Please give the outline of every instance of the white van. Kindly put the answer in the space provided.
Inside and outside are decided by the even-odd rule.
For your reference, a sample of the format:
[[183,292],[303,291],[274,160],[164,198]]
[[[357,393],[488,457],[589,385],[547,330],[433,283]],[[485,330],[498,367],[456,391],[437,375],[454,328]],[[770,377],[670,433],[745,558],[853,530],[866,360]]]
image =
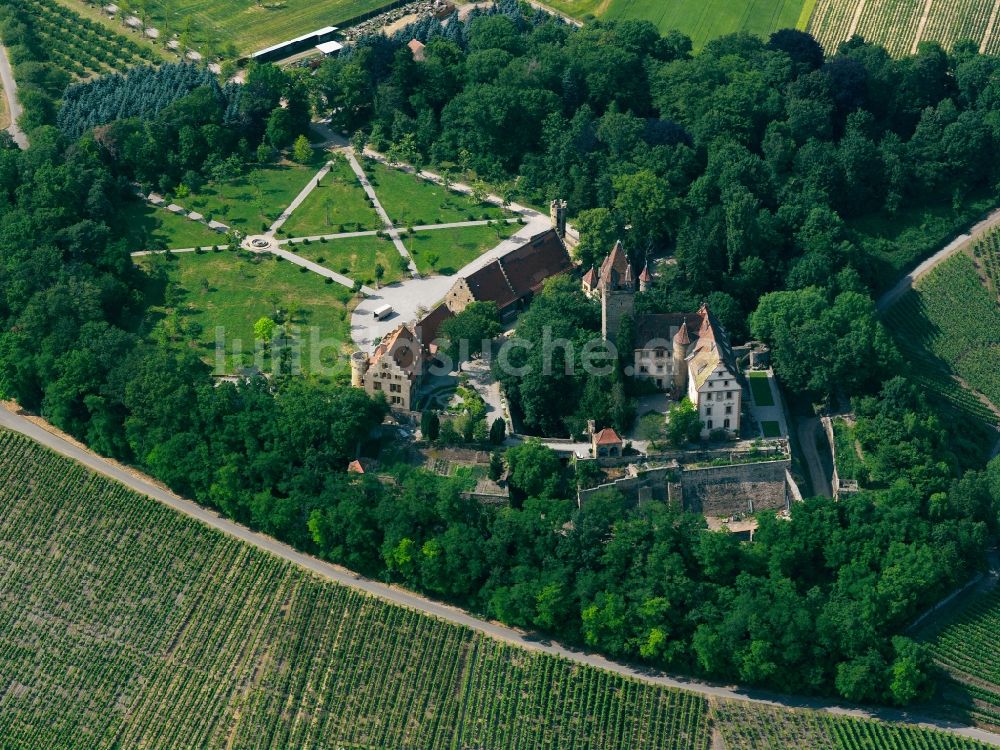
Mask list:
[[373,316],[375,319],[380,321],[385,319],[393,313],[393,309],[391,305],[386,304],[380,307],[373,311]]

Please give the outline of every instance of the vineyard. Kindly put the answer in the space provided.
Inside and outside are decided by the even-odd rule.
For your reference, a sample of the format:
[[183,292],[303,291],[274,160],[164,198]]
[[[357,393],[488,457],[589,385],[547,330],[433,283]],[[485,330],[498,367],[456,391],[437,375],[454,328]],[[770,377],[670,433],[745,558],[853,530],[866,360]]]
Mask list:
[[1000,50],[1000,29],[996,28],[996,0],[887,0],[818,0],[809,22],[808,29],[820,42],[830,55],[835,52],[838,44],[854,34],[859,34],[869,41],[883,45],[892,54],[898,56],[911,53],[920,41],[936,41],[950,49],[955,42],[961,39],[971,39],[983,46],[983,51],[993,54]]
[[464,629],[320,580],[295,567],[161,506],[11,433],[0,431],[0,684],[0,733],[4,748],[316,748],[569,748],[612,747],[708,750],[707,701],[693,694],[660,688],[490,640]]
[[116,71],[123,71],[132,66],[156,62],[160,60],[150,47],[139,44],[51,0],[9,0],[12,5],[32,18],[32,28],[45,49],[45,53],[55,65],[80,78]]
[[946,669],[954,681],[946,693],[951,702],[956,703],[965,716],[983,724],[1000,727],[1000,653],[995,646],[1000,632],[1000,593],[995,589],[989,593],[979,594],[967,599],[967,603],[947,620],[933,627],[925,636],[937,661]]
[[976,242],[972,249],[974,261],[982,276],[983,281],[1000,297],[1000,229],[995,229]]
[[948,734],[914,727],[837,716],[826,713],[795,711],[731,702],[722,702],[714,707],[715,721],[728,750],[784,750],[791,748],[820,750],[986,750],[987,745]]
[[917,283],[915,290],[906,294],[887,313],[886,322],[906,357],[916,365],[911,371],[918,384],[924,385],[960,411],[972,415],[989,424],[997,424],[996,413],[975,394],[964,388],[952,376],[952,372],[996,406],[1000,405],[1000,308],[995,297],[982,282],[972,259],[960,253],[939,266]]

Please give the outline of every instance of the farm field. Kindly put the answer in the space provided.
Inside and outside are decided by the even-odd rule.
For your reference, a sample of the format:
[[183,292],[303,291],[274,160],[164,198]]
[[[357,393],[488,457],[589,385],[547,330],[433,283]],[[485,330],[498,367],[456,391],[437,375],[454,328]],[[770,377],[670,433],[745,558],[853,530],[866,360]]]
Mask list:
[[964,598],[964,604],[951,613],[944,621],[933,624],[924,631],[923,638],[929,645],[936,661],[944,667],[951,678],[944,691],[949,703],[949,708],[978,723],[1000,727],[1000,656],[995,645],[1000,632],[1000,592],[995,589],[989,592],[973,594]]
[[740,31],[746,31],[765,38],[772,32],[781,28],[795,28],[803,8],[803,0],[723,0],[664,2],[660,0],[548,0],[546,4],[564,13],[579,18],[594,15],[606,20],[623,19],[647,20],[655,24],[662,32],[677,29],[691,38],[696,51],[712,38]]
[[208,528],[14,434],[0,430],[0,558],[4,574],[0,588],[0,676],[6,689],[0,700],[0,734],[5,748],[139,747],[160,748],[438,748],[459,747],[570,750],[601,747],[670,750],[709,750],[708,702],[695,694],[665,689],[523,650],[321,580],[260,550]]
[[[312,365],[313,349],[311,332],[317,331],[319,340],[342,345],[350,342],[349,327],[350,290],[338,284],[327,284],[323,278],[272,255],[247,256],[243,253],[217,252],[146,256],[135,260],[152,275],[146,293],[151,308],[145,326],[150,333],[177,342],[190,342],[204,359],[216,368],[216,329],[222,327],[225,337],[225,372],[233,372],[240,366],[249,365],[254,349],[253,324],[262,317],[289,319],[284,321],[298,327],[301,334],[301,366],[306,371],[319,369]],[[324,345],[317,364],[329,367],[336,363],[339,352]],[[284,312],[280,316],[275,314],[275,307]],[[269,367],[269,358],[265,358],[264,365]]]
[[938,750],[986,750],[989,745],[936,731],[875,721],[868,721],[822,713],[755,706],[729,701],[721,701],[713,706],[713,717],[728,750],[783,750],[793,748],[816,750]]
[[502,240],[512,235],[517,230],[518,224],[504,224],[497,226],[482,225],[440,230],[418,231],[411,235],[403,235],[402,240],[421,273],[427,274],[438,273],[445,275],[453,274],[485,252],[497,246]]
[[[904,354],[928,385],[950,402],[956,399],[952,372],[996,406],[1000,406],[1000,307],[994,294],[984,285],[970,255],[957,254],[918,281],[915,289],[904,296],[886,313],[885,321]],[[997,416],[972,393],[965,391],[965,395],[957,406],[974,414],[987,423],[996,424]]]
[[470,196],[445,190],[443,186],[418,178],[413,175],[386,166],[379,162],[366,162],[365,167],[372,185],[383,207],[397,228],[412,226],[500,218],[505,215],[501,208],[492,204],[476,204]]
[[949,50],[959,39],[969,38],[980,44],[984,52],[993,54],[1000,49],[1000,39],[997,19],[993,17],[996,0],[954,0],[950,2],[925,2],[921,0],[818,0],[809,21],[808,29],[830,54],[836,51],[837,45],[855,33],[861,35],[868,41],[881,44],[892,54],[897,56],[912,53],[920,41],[937,41]]
[[135,201],[124,206],[117,214],[115,218],[125,233],[127,247],[130,252],[154,249],[175,249],[207,246],[226,243],[226,236],[209,228],[203,223],[192,221],[161,208],[157,208],[143,202]]
[[303,237],[353,231],[364,231],[382,228],[382,223],[374,209],[369,205],[367,197],[356,176],[342,155],[334,154],[332,158],[333,166],[321,183],[294,212],[281,229],[281,233],[290,237]]
[[0,582],[0,676],[7,687],[0,699],[0,730],[5,750],[36,748],[290,748],[449,748],[581,750],[588,748],[710,750],[713,725],[730,750],[982,750],[986,745],[937,732],[825,714],[702,698],[695,694],[659,687],[519,648],[320,579],[261,550],[216,531],[51,452],[23,436],[0,429],[0,561],[5,574]]
[[315,165],[303,165],[291,162],[284,163],[253,169],[249,172],[222,182],[212,182],[186,196],[173,199],[187,209],[197,211],[209,218],[213,218],[248,234],[260,233],[264,224],[270,225],[308,183],[316,171]]
[[206,49],[233,42],[239,55],[246,55],[275,43],[287,40],[328,25],[337,26],[355,16],[384,6],[387,0],[293,0],[271,3],[248,0],[218,0],[214,2],[199,0],[150,0],[145,7],[151,24],[161,29],[169,29],[187,36],[194,47]]
[[11,4],[30,14],[33,20],[33,29],[54,64],[77,78],[85,78],[110,72],[123,71],[132,66],[157,62],[162,58],[151,46],[134,41],[52,0],[10,0]]
[[389,284],[402,278],[403,274],[400,268],[400,255],[391,241],[387,237],[363,236],[354,238],[342,238],[332,239],[325,242],[311,242],[307,245],[301,242],[288,246],[288,250],[357,281],[369,286],[375,286],[375,266],[380,263],[384,268],[383,284]]

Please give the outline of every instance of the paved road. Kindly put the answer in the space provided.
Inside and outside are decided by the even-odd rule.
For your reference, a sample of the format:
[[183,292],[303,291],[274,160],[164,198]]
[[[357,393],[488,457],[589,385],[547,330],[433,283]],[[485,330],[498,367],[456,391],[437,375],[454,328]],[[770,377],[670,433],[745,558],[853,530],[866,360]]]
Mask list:
[[922,262],[900,280],[895,286],[880,297],[876,304],[878,312],[884,312],[913,287],[916,282],[938,265],[966,247],[985,233],[1000,224],[1000,208],[991,213],[984,219],[976,224],[966,233],[959,235],[934,255]]
[[27,149],[29,145],[28,138],[18,125],[18,120],[23,111],[17,98],[17,88],[13,73],[8,57],[6,49],[0,44],[0,77],[7,100],[11,123],[8,129],[17,145],[22,149]]
[[0,425],[24,434],[45,446],[209,526],[306,569],[324,579],[365,592],[388,602],[424,613],[532,651],[548,653],[571,661],[666,687],[686,690],[706,696],[788,707],[814,709],[837,714],[904,722],[941,729],[1000,747],[1000,734],[891,709],[862,709],[838,705],[818,699],[787,696],[672,677],[651,669],[613,662],[599,655],[576,650],[538,636],[474,617],[463,610],[424,598],[408,591],[364,578],[350,571],[304,554],[280,542],[235,523],[173,493],[155,481],[101,457],[79,446],[0,405]]

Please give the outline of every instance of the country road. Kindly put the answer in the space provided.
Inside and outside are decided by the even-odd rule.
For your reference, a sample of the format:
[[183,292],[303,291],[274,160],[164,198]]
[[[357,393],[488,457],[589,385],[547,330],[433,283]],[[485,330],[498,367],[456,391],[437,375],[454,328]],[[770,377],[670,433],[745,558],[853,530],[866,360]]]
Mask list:
[[783,707],[813,709],[838,714],[908,723],[942,730],[1000,747],[1000,734],[893,709],[863,709],[838,705],[821,699],[787,696],[672,677],[649,668],[613,662],[599,655],[576,650],[538,636],[475,617],[458,608],[436,602],[402,589],[364,578],[348,570],[302,553],[265,535],[246,528],[171,492],[160,484],[130,469],[103,458],[30,420],[0,405],[0,426],[20,432],[49,448],[209,526],[302,567],[327,580],[362,591],[394,604],[404,606],[530,650],[551,654],[573,662],[605,670],[653,684],[689,691],[713,698],[740,700]]
[[0,77],[7,100],[11,123],[8,129],[17,145],[22,149],[27,149],[29,144],[26,134],[19,128],[18,121],[23,111],[17,98],[17,88],[5,46],[0,45]]
[[901,297],[912,288],[917,281],[951,256],[967,247],[969,243],[977,239],[986,232],[1000,224],[1000,209],[996,209],[985,218],[976,224],[966,233],[961,234],[956,237],[943,248],[922,262],[900,279],[890,290],[886,292],[877,300],[876,307],[879,312],[885,312]]

